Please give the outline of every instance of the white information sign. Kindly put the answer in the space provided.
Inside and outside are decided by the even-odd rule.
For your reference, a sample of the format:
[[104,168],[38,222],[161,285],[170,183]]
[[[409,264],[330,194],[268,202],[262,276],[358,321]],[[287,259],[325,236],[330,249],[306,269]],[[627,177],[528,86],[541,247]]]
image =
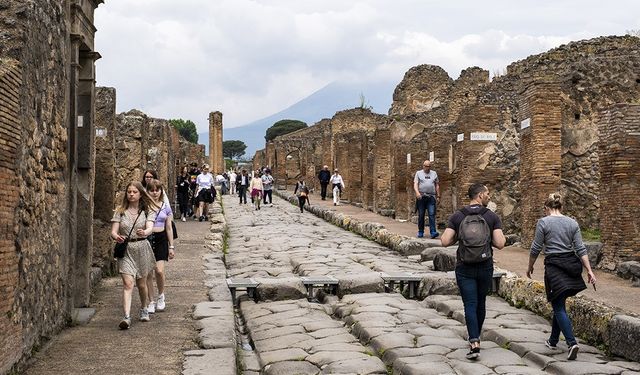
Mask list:
[[80,116],[77,116],[77,127],[83,127],[83,123],[84,117],[82,115],[78,115]]
[[497,139],[497,133],[474,132],[473,132],[471,133],[470,134],[470,140],[475,141],[496,141]]
[[530,127],[531,123],[531,119],[530,118],[524,119],[526,120],[521,121],[521,130]]
[[103,128],[96,128],[96,132],[95,136],[101,138],[103,138],[107,136],[107,129]]
[[410,164],[411,162],[411,155],[412,154],[408,153],[406,159],[407,157],[407,164]]
[[434,162],[434,153],[432,150],[429,154],[429,160],[430,162]]
[[457,137],[457,142],[460,142],[464,140],[464,133],[460,133],[462,134],[458,134]]

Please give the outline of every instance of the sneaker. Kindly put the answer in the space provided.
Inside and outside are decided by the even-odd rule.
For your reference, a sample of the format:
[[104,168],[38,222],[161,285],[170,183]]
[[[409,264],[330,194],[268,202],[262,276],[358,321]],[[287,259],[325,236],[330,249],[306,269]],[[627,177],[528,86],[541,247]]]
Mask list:
[[140,315],[139,320],[143,322],[147,322],[151,320],[150,319],[149,313],[147,308],[145,308],[140,310]]
[[567,359],[570,360],[575,360],[577,357],[579,349],[579,347],[576,343],[569,348],[568,356]]
[[435,239],[439,237],[439,233],[435,233],[434,235],[431,235],[431,239]]
[[183,216],[181,220],[184,222],[186,222],[186,218]]
[[204,217],[204,221],[208,221],[208,216],[205,215]]
[[119,327],[121,330],[125,330],[130,328],[131,324],[131,320],[129,316],[125,316],[120,322],[119,325]]
[[149,314],[154,314],[156,309],[156,303],[152,301],[148,306],[147,309]]
[[417,238],[423,238],[424,236],[424,232],[419,231],[417,234]]
[[480,357],[480,349],[481,348],[477,347],[476,348],[469,349],[471,350],[466,354],[466,358],[470,360],[474,360]]
[[270,207],[273,207],[273,205],[274,204],[270,203]]
[[200,216],[198,220],[200,221],[198,222],[202,222],[204,220],[204,216]]
[[334,204],[333,202],[334,206],[338,205],[334,202]]
[[552,345],[549,340],[545,340],[545,346],[548,348],[553,350],[557,350],[558,349],[557,345]]
[[159,295],[156,304],[156,311],[161,312],[165,310],[166,306],[164,293]]

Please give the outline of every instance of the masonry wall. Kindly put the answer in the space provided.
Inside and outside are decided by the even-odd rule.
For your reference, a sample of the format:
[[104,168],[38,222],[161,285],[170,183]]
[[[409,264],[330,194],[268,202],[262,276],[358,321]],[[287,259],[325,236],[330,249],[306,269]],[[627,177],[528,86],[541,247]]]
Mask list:
[[640,104],[619,104],[611,107],[601,112],[598,122],[601,140],[599,144],[601,173],[600,224],[602,240],[604,244],[602,266],[614,270],[619,262],[630,261],[640,261],[640,221],[637,211],[640,206],[640,171],[637,164],[640,159]]

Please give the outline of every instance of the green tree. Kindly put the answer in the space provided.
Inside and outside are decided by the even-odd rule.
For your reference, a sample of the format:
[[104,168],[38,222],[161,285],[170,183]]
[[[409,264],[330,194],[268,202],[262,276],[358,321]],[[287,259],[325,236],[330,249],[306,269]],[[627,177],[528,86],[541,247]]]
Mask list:
[[198,135],[195,123],[194,124],[191,120],[175,119],[168,120],[172,126],[177,129],[182,137],[189,142],[197,144],[198,140]]
[[223,141],[222,147],[223,151],[223,156],[230,159],[236,159],[244,155],[247,145],[243,142],[239,140],[229,140],[227,141]]
[[266,130],[265,140],[270,141],[279,136],[290,133],[297,130],[308,127],[306,123],[298,120],[285,119],[278,121],[272,126]]

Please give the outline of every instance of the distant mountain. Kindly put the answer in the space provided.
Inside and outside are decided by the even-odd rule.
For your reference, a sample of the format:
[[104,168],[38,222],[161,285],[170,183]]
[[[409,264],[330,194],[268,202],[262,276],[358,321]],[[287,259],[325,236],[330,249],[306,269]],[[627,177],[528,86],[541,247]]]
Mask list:
[[[397,83],[388,82],[355,84],[348,84],[335,82],[326,86],[287,108],[279,112],[264,118],[239,127],[223,128],[223,140],[242,140],[247,146],[245,157],[252,158],[256,151],[265,147],[265,130],[281,119],[292,119],[304,121],[310,126],[325,118],[331,118],[336,112],[347,109],[355,108],[360,106],[360,94],[364,95],[365,101],[365,106],[370,106],[374,112],[386,114],[391,105],[393,91]],[[199,134],[200,143],[205,143],[208,152],[208,132]]]

